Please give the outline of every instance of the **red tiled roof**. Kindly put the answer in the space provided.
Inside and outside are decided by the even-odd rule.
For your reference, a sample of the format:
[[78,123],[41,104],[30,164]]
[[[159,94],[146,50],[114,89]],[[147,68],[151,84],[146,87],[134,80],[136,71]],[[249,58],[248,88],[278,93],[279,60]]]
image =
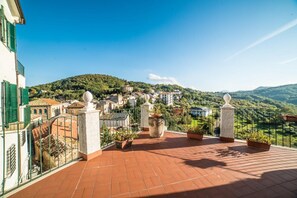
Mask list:
[[45,98],[41,98],[33,101],[30,101],[30,106],[34,106],[47,105],[51,106],[53,105],[57,105],[61,104],[61,103],[53,99]]

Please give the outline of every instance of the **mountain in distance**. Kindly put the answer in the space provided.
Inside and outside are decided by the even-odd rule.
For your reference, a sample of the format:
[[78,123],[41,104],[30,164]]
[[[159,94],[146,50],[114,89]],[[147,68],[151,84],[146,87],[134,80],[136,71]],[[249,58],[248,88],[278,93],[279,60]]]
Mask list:
[[259,87],[256,89],[249,91],[243,91],[233,92],[232,94],[236,95],[234,96],[243,98],[245,97],[260,96],[268,98],[282,102],[289,103],[296,105],[297,105],[297,84],[292,84],[288,85],[284,85],[275,87]]
[[[125,85],[129,85],[133,87],[135,92],[139,92],[150,93],[152,90],[157,91],[169,91],[180,90],[183,95],[182,101],[177,104],[186,103],[191,106],[206,106],[215,108],[219,108],[224,102],[222,98],[225,93],[219,92],[204,92],[188,88],[184,88],[177,85],[152,84],[141,82],[134,82],[107,75],[97,74],[87,74],[83,75],[75,76],[63,79],[50,83],[30,87],[30,99],[32,100],[43,97],[52,98],[59,100],[74,100],[72,99],[80,100],[85,91],[90,91],[94,96],[94,98],[99,100],[104,99],[110,94],[119,93],[123,94],[123,88]],[[232,104],[237,108],[256,108],[276,110],[292,114],[297,114],[297,100],[292,100],[297,97],[297,85],[289,85],[285,86],[272,88],[266,88],[250,91],[242,91],[230,93],[233,99]]]

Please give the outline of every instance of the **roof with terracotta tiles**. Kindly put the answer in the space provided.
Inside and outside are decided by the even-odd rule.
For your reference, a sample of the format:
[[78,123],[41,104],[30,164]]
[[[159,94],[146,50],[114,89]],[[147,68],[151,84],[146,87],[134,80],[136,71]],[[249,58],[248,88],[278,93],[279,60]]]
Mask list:
[[45,98],[41,98],[33,101],[30,101],[29,105],[34,107],[35,106],[49,106],[56,105],[60,105],[61,103],[53,99]]
[[86,107],[84,106],[86,105],[82,102],[75,102],[73,103],[66,108],[71,109],[78,109]]

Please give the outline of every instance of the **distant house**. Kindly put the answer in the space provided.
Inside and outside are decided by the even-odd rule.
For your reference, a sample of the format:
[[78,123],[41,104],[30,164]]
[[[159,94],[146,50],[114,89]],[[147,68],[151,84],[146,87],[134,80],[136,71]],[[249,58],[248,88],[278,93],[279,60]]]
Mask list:
[[190,108],[190,114],[195,117],[199,116],[204,117],[206,117],[212,114],[212,110],[206,107],[194,107]]
[[115,128],[122,127],[127,128],[129,125],[130,124],[129,119],[129,114],[125,112],[120,112],[122,113],[113,113],[105,115],[104,114],[101,118],[100,116],[100,127],[102,127],[104,125],[109,128]]
[[85,106],[83,102],[82,102],[76,101],[78,102],[74,102],[67,107],[66,109],[67,109],[66,111],[68,114],[77,115],[79,114],[77,113],[85,107]]
[[174,103],[173,93],[171,92],[161,92],[159,95],[160,99],[162,100],[164,104],[168,106],[172,106]]
[[130,96],[128,100],[129,104],[131,107],[135,107],[137,103],[137,99],[133,96]]
[[41,115],[43,120],[47,120],[53,117],[60,115],[63,111],[63,104],[55,100],[46,98],[40,98],[42,99],[35,100],[30,102],[29,104],[31,108],[31,114],[32,118],[35,117],[37,116],[35,115]]
[[98,104],[97,102],[97,107],[95,108],[101,111],[101,113],[105,114],[109,113],[112,110],[116,109],[120,106],[118,104],[110,100],[101,100],[101,102],[100,100]]
[[125,85],[123,88],[123,92],[127,92],[125,93],[129,92],[133,92],[133,87],[129,86],[130,85]]
[[124,103],[123,96],[120,94],[114,94],[108,97],[110,98],[106,99],[109,100],[115,103],[121,107],[125,104]]

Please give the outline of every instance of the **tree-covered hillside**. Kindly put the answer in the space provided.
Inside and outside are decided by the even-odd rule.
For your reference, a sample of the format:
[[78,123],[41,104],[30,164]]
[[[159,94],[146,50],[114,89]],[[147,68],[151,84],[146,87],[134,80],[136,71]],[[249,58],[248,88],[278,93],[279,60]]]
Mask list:
[[260,87],[254,90],[250,91],[243,91],[235,92],[235,93],[238,97],[242,97],[242,98],[251,96],[254,97],[260,96],[269,98],[283,102],[290,103],[297,105],[297,84],[290,84],[292,85],[287,85],[275,87]]
[[[128,81],[111,76],[98,74],[89,74],[85,75],[76,76],[41,85],[30,87],[30,96],[31,100],[42,97],[53,98],[59,100],[77,99],[80,100],[83,93],[87,90],[92,92],[95,99],[103,99],[110,94],[115,93],[123,93],[123,88],[126,84],[132,86],[136,92],[139,91],[146,93],[150,93],[152,90],[157,91],[170,91],[179,90],[183,93],[183,97],[180,102],[177,102],[177,105],[185,106],[206,106],[214,108],[219,108],[224,102],[222,98],[224,93],[203,92],[187,88],[184,88],[177,85],[154,85],[142,82],[136,82]],[[273,93],[267,97],[247,92],[230,93],[234,99],[231,103],[237,108],[253,108],[270,109],[270,110],[293,114],[297,114],[297,106],[295,105],[271,99]],[[292,95],[294,95],[293,86],[292,88]],[[263,94],[269,91],[264,92],[265,88],[262,93]]]

